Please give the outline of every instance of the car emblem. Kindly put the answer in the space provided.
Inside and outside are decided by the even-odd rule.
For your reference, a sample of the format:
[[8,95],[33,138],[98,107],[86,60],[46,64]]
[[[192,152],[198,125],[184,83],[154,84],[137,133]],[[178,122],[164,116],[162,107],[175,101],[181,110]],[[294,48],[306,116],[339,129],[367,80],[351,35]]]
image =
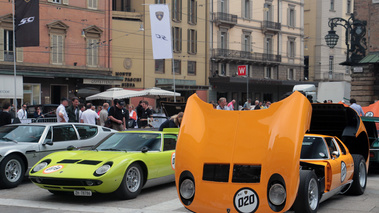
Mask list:
[[157,11],[155,14],[158,20],[161,21],[162,20],[164,16],[164,12],[162,11]]

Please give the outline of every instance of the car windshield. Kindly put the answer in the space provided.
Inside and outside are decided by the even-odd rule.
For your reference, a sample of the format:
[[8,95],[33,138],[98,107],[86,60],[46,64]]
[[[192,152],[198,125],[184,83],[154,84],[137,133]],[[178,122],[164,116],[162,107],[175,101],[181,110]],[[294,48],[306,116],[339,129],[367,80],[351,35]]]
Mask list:
[[98,145],[95,149],[101,151],[141,151],[143,147],[145,147],[152,151],[159,151],[161,148],[161,134],[157,133],[116,133],[111,136]]
[[322,138],[320,137],[313,137],[305,136],[303,140],[301,154],[301,159],[323,159],[328,158],[328,153],[327,148]]
[[37,126],[23,125],[20,125],[16,126],[4,126],[0,128],[0,140],[3,141],[24,142],[37,143],[40,139],[45,128],[45,126]]
[[379,148],[379,139],[376,140],[372,143],[371,148]]

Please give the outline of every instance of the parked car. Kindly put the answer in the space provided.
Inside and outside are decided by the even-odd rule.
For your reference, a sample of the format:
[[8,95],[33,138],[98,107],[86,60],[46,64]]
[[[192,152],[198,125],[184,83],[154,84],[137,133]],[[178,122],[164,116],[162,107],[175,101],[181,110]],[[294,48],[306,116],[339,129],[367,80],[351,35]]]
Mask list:
[[[292,95],[281,101],[274,103],[267,109],[252,111],[232,111],[214,110],[212,106],[202,101],[195,95],[191,96],[188,100],[181,126],[176,150],[175,177],[178,194],[181,201],[186,208],[194,212],[285,212],[293,206],[296,212],[317,212],[319,203],[336,193],[349,191],[354,194],[363,194],[366,186],[369,146],[368,137],[362,121],[353,109],[339,104],[315,104],[311,105],[305,96],[295,91]],[[317,155],[308,159],[305,147],[311,145],[316,138],[324,149],[323,153],[309,146],[309,153]],[[328,149],[332,144],[334,149]],[[304,135],[308,131],[309,135]]]
[[378,136],[379,122],[379,117],[361,117],[362,120],[365,125],[367,132],[369,136],[370,144],[370,169],[378,169],[379,167],[379,140]]
[[28,174],[29,169],[42,158],[53,152],[64,150],[70,147],[77,147],[88,148],[96,145],[99,141],[107,136],[111,133],[117,131],[98,126],[78,123],[32,123],[30,124],[13,124],[0,127],[0,188],[10,188],[15,187],[20,184],[25,174]]
[[174,181],[174,171],[172,166],[174,161],[178,129],[166,129],[163,131],[127,131],[115,133],[102,141],[91,150],[83,151],[68,151],[53,153],[40,160],[30,171],[29,176],[33,183],[42,188],[46,189],[55,194],[66,192],[71,192],[76,196],[92,196],[93,193],[110,193],[114,192],[120,199],[131,199],[137,197],[143,188],[155,185]]

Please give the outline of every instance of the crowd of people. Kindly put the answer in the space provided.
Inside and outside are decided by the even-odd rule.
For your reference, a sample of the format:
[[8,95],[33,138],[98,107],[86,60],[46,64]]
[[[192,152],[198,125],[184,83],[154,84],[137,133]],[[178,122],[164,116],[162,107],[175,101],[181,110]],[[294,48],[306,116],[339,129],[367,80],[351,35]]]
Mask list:
[[228,102],[227,101],[225,97],[221,97],[218,101],[218,104],[216,104],[212,102],[211,103],[215,109],[221,110],[251,110],[266,109],[270,107],[271,103],[272,102],[268,101],[260,102],[259,100],[255,100],[254,105],[251,103],[251,99],[247,99],[247,100],[242,106],[241,102],[238,106],[238,108],[239,109],[235,108],[236,102],[237,101],[233,99],[232,101]]

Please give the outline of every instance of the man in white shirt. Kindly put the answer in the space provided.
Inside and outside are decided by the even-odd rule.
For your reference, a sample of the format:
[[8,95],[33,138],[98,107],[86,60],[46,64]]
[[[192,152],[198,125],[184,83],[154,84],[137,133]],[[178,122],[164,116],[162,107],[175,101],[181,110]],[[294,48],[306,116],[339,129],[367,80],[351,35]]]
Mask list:
[[21,119],[27,119],[27,110],[26,112],[27,107],[26,104],[23,104],[21,108],[17,113],[18,118]]
[[69,119],[66,111],[66,107],[68,106],[68,100],[66,98],[62,98],[61,100],[61,104],[58,107],[56,111],[57,121],[58,122],[68,122]]
[[99,115],[94,111],[90,108],[92,108],[92,104],[91,103],[87,103],[86,105],[86,109],[82,114],[80,122],[82,123],[86,123],[96,125],[96,121],[99,119]]
[[219,104],[216,108],[216,109],[221,110],[230,110],[228,106],[227,107],[227,103],[226,98],[222,97],[221,97],[218,102]]

